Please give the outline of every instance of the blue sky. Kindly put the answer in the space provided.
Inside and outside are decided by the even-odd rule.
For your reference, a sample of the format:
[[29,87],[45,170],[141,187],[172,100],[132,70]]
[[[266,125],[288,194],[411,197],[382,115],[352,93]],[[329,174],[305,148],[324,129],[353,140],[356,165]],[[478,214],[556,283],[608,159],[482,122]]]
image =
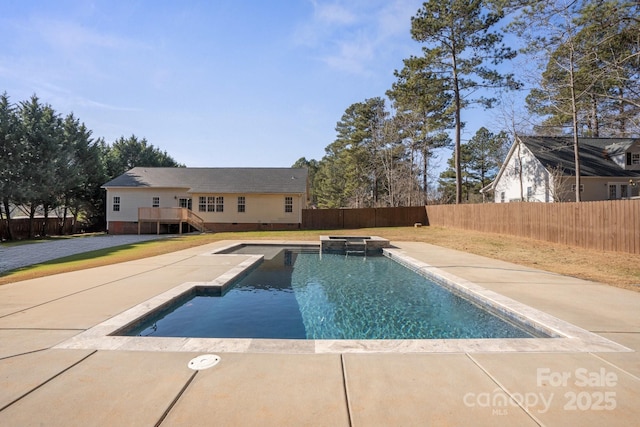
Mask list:
[[[63,116],[72,112],[95,134],[110,143],[119,137],[135,134],[190,167],[289,167],[300,157],[321,159],[325,147],[335,139],[335,125],[350,104],[385,94],[395,80],[393,70],[402,68],[402,59],[420,53],[420,45],[410,38],[410,19],[422,5],[422,0],[323,0],[107,1],[68,0],[46,1],[2,0],[0,6],[0,92],[6,91],[14,103],[28,99],[33,93]],[[478,129],[469,125],[467,139]]]

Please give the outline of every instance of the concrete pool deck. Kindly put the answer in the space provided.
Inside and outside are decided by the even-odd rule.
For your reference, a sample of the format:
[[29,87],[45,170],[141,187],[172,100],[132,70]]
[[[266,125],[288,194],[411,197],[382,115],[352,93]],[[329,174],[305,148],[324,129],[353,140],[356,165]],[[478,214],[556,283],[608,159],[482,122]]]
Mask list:
[[226,241],[141,260],[9,284],[0,287],[0,425],[299,425],[361,426],[396,425],[634,425],[640,417],[640,293],[624,290],[421,243],[391,242],[407,255],[628,347],[634,352],[530,352],[386,353],[281,354],[215,351],[222,358],[218,366],[195,372],[186,365],[202,352],[63,349],[53,347],[133,307],[184,282],[210,281],[230,270],[247,257],[200,256],[205,252],[230,244]]

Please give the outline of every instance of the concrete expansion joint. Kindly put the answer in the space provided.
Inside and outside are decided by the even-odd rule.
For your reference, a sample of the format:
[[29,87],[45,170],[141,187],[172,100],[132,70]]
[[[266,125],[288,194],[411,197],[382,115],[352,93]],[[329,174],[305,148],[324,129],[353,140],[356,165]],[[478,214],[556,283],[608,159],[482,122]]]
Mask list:
[[345,403],[347,411],[349,426],[353,426],[353,420],[352,411],[350,403],[348,388],[348,384],[345,364],[344,353],[341,353],[340,356],[342,376],[343,382],[343,386],[345,398]]
[[618,365],[616,365],[605,359],[601,357],[597,354],[591,352],[590,355],[596,358],[610,366],[628,375],[638,381],[640,381],[640,377],[624,369]]
[[171,402],[163,413],[158,421],[155,425],[155,427],[160,426],[174,407],[190,385],[195,378],[198,373],[198,370],[195,370],[175,397]]
[[0,408],[0,412],[1,412],[25,397],[49,383],[71,369],[80,364],[99,351],[95,350],[82,358],[59,372],[28,391],[9,402],[5,405]]
[[483,366],[469,353],[464,353],[484,374],[488,376],[490,380],[496,384],[499,388],[501,390],[527,414],[534,422],[540,426],[544,426],[543,422],[536,417],[529,411],[527,407],[522,404],[521,399],[516,399],[514,395],[510,392],[506,386],[505,386]]

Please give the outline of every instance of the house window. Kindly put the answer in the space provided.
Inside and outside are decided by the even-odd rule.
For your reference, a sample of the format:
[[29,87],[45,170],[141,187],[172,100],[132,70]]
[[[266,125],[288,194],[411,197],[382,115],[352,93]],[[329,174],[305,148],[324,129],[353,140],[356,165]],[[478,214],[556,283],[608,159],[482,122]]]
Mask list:
[[293,211],[293,197],[291,197],[287,196],[286,198],[285,196],[285,213],[292,213]]
[[501,192],[500,195],[500,201],[501,203],[505,203],[505,192]]
[[612,200],[617,199],[617,186],[615,185],[609,185],[609,199]]
[[640,165],[640,153],[633,153],[630,152],[626,153],[626,165],[630,166],[631,165]]
[[198,210],[201,212],[223,212],[223,197],[207,196],[199,196]]
[[[574,192],[575,192],[576,186],[575,184],[572,184],[571,191]],[[580,184],[580,192],[583,192],[584,190],[584,185],[582,184]]]
[[118,196],[114,196],[113,199],[113,211],[115,212],[120,211],[120,197]]
[[238,196],[237,203],[237,211],[240,213],[244,213],[246,210],[246,203],[245,196]]
[[159,207],[160,203],[160,198],[158,197],[153,197],[152,202],[152,207],[156,208]]
[[621,185],[620,186],[620,196],[621,198],[625,198],[629,197],[628,194],[628,185],[624,184],[623,184]]
[[201,212],[214,212],[215,210],[215,197],[211,196],[200,196],[199,199],[198,210]]
[[532,199],[533,195],[533,188],[531,187],[527,187],[527,201],[530,201]]
[[192,200],[189,198],[180,198],[179,201],[179,207],[182,208],[186,208],[190,210],[192,209]]

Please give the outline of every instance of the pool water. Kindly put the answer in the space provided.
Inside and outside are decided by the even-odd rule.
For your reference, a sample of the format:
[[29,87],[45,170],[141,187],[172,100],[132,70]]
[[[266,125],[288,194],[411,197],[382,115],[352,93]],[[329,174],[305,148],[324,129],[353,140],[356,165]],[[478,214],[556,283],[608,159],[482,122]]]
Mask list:
[[[530,338],[531,334],[467,301],[411,270],[384,256],[348,256],[337,254],[321,254],[294,248],[265,249],[265,260],[260,266],[238,281],[222,295],[211,295],[210,291],[201,291],[175,306],[164,310],[155,317],[145,321],[123,335],[136,336],[299,339],[439,339],[466,338]],[[260,253],[260,248],[244,248],[242,253]]]

